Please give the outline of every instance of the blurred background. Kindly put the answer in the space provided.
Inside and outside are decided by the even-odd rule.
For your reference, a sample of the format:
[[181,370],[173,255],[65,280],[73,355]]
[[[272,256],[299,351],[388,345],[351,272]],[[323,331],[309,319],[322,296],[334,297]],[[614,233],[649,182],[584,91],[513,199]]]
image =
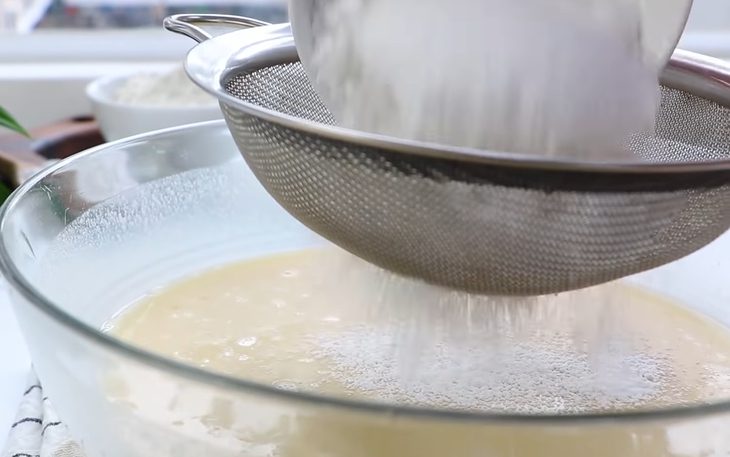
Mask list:
[[[182,61],[187,50],[195,44],[190,40],[162,30],[160,24],[165,16],[179,12],[220,13],[250,16],[271,22],[287,21],[286,0],[0,0],[0,102],[30,128],[70,116],[86,114],[90,111],[83,88],[90,80],[103,75],[169,66]],[[730,60],[730,0],[695,0],[694,8],[681,47]]]
[[166,15],[185,12],[236,14],[259,17],[270,22],[280,22],[286,19],[286,2],[267,0],[216,0],[204,2],[191,0],[158,1],[152,0],[0,0],[2,7],[2,22],[4,30],[19,32],[28,32],[34,29],[91,29],[155,27]]

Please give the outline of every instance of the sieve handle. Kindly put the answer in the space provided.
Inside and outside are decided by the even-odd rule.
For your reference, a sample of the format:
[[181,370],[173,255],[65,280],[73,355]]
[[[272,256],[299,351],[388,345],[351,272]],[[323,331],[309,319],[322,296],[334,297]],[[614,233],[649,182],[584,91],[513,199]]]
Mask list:
[[166,30],[184,35],[200,43],[209,39],[213,38],[213,35],[197,24],[205,24],[220,28],[227,26],[230,28],[243,29],[269,25],[269,23],[241,16],[214,14],[178,14],[164,18],[163,25]]

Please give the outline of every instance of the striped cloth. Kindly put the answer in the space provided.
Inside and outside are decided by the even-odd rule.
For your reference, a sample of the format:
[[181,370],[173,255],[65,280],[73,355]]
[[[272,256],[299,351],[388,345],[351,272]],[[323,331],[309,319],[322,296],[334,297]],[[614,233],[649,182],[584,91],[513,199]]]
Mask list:
[[66,427],[57,416],[48,398],[44,396],[43,390],[37,378],[32,374],[19,408],[15,421],[12,425],[5,449],[0,456],[5,457],[85,457],[80,447],[70,436]]
[[[14,422],[11,427],[5,448],[0,457],[85,457],[79,445],[71,438],[65,425],[61,422],[47,397],[43,394],[43,389],[33,372],[30,377]],[[57,162],[57,160],[50,160],[43,166],[39,168],[20,169],[21,174],[18,179],[23,181],[43,169]]]

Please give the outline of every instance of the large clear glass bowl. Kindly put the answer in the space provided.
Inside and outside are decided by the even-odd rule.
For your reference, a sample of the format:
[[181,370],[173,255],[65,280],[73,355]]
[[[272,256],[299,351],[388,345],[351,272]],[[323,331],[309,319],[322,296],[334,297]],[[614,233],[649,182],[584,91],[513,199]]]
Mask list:
[[[59,413],[91,457],[179,456],[404,457],[493,457],[588,456],[595,457],[730,456],[730,402],[628,413],[555,416],[510,415],[421,409],[291,392],[208,372],[132,347],[99,330],[107,320],[128,303],[161,284],[222,263],[325,243],[282,210],[263,190],[240,157],[223,122],[213,122],[150,134],[105,145],[52,166],[20,188],[3,208],[0,231],[0,262],[11,289],[13,303],[39,376]],[[629,279],[680,302],[725,325],[730,325],[730,238],[725,236],[701,251],[681,261]]]

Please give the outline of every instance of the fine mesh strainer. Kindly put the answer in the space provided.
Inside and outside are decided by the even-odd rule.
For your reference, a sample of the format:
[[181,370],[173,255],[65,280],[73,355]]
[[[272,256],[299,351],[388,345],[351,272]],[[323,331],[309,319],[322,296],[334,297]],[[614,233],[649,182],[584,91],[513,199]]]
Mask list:
[[639,163],[596,164],[419,143],[339,128],[311,86],[299,61],[289,25],[267,25],[212,37],[194,24],[204,22],[256,25],[260,23],[234,17],[185,15],[168,18],[165,27],[203,41],[187,55],[186,71],[198,85],[217,96],[231,132],[246,161],[271,195],[295,217],[323,236],[364,259],[396,272],[462,290],[499,295],[531,295],[561,292],[614,280],[679,259],[710,243],[730,227],[730,68],[719,61],[677,50],[663,75],[661,107],[655,136],[633,139],[632,150],[647,160]]

